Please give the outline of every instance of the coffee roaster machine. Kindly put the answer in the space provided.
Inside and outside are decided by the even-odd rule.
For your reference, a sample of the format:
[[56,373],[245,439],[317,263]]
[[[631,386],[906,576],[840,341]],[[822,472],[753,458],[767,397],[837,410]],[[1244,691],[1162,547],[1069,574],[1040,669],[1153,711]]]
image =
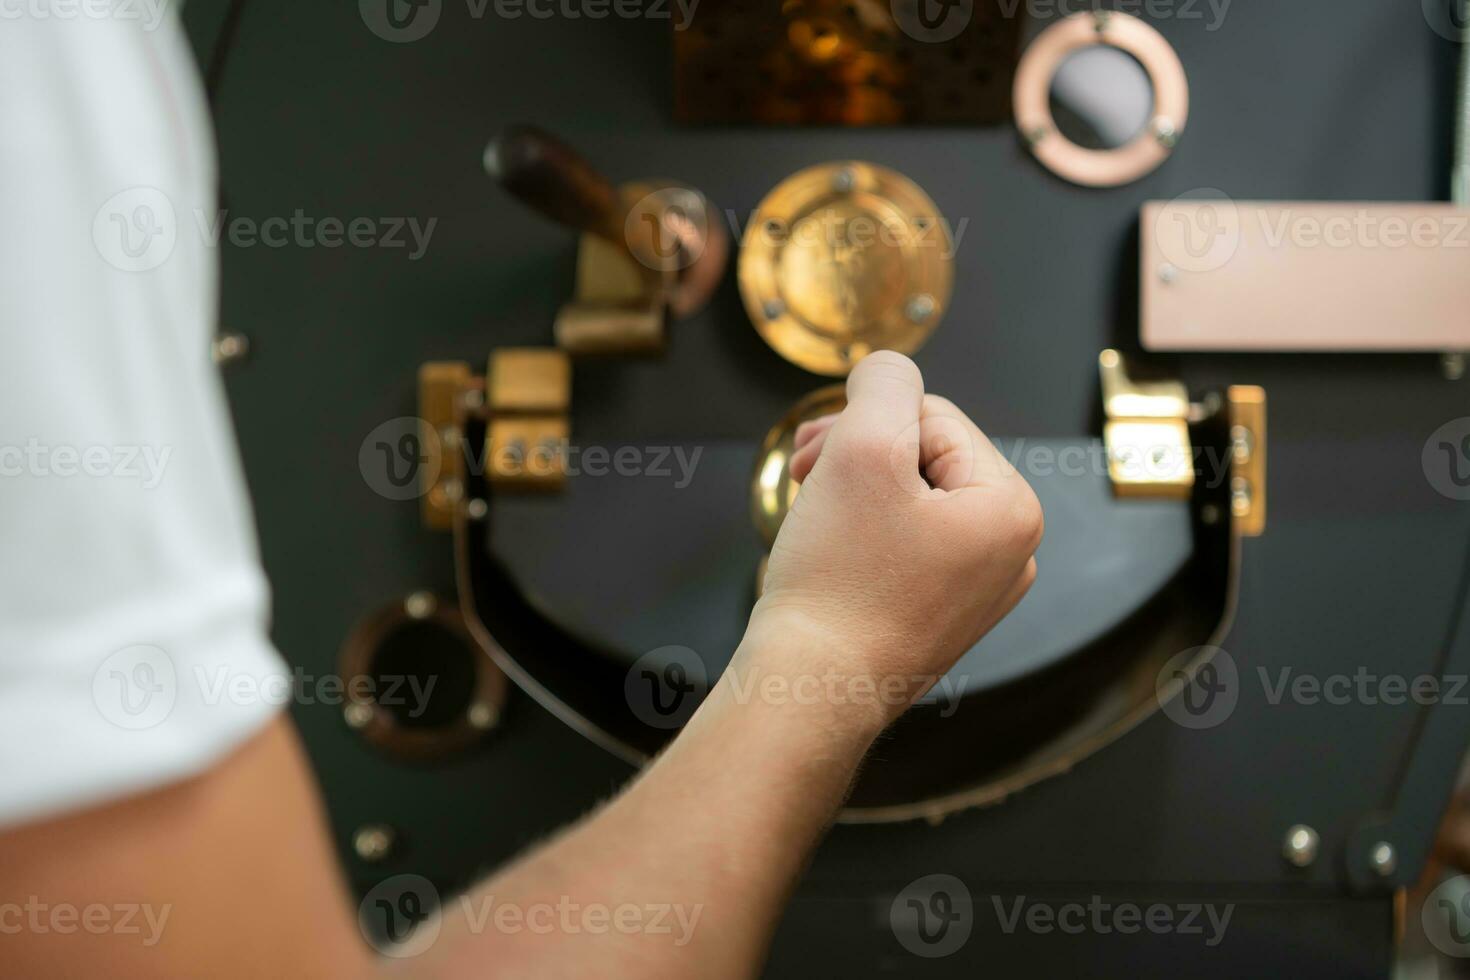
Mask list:
[[445,895],[605,798],[672,735],[733,650],[792,487],[783,469],[794,423],[840,405],[840,378],[872,348],[911,351],[930,384],[979,419],[1036,488],[1049,517],[1037,589],[878,749],[782,921],[770,976],[1384,976],[1421,919],[1412,897],[1466,743],[1470,714],[1450,693],[1470,668],[1470,397],[1462,373],[1470,248],[1456,252],[1456,23],[1432,4],[1137,5],[735,3],[638,7],[636,16],[432,2],[292,9],[195,1],[184,16],[210,73],[227,210],[255,218],[292,214],[432,228],[421,248],[298,240],[283,249],[225,241],[222,360],[275,592],[275,641],[305,676],[434,679],[432,697],[372,683],[347,699],[305,698],[293,709],[322,782],[343,859],[361,893],[396,875],[423,875]]

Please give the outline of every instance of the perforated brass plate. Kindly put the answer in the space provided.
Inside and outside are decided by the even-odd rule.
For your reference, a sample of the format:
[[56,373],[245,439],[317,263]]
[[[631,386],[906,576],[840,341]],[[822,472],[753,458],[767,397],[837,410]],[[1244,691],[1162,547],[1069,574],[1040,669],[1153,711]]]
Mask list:
[[941,319],[951,295],[953,248],[948,226],[932,200],[908,178],[887,168],[863,162],[838,162],[808,168],[789,177],[766,196],[745,231],[739,263],[739,280],[743,300],[756,329],[772,348],[792,363],[818,374],[844,377],[856,362],[874,349],[891,349],[910,354],[920,347]]

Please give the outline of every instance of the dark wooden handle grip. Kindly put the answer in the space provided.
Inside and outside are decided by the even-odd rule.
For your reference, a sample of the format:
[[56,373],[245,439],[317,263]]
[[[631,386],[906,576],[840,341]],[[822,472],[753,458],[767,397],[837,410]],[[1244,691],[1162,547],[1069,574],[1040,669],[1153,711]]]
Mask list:
[[615,242],[622,240],[622,216],[615,187],[572,149],[546,132],[532,126],[516,125],[505,129],[490,146],[485,155],[486,169],[504,188],[524,203],[552,220],[571,228],[596,234]]

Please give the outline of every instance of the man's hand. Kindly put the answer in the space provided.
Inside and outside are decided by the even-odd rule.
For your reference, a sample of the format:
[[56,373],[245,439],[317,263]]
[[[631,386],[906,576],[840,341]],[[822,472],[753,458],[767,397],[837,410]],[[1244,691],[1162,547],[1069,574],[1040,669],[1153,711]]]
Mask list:
[[[1042,518],[1032,491],[965,416],[943,399],[923,396],[919,372],[906,357],[876,352],[853,371],[846,411],[802,430],[793,470],[806,481],[772,551],[766,589],[729,671],[904,681],[897,699],[801,703],[747,696],[731,682],[717,685],[673,743],[616,800],[444,907],[440,931],[415,958],[388,963],[370,958],[338,879],[319,801],[294,734],[284,719],[205,776],[137,798],[0,835],[0,858],[14,891],[74,905],[145,898],[175,910],[160,943],[145,948],[118,934],[82,937],[28,933],[6,939],[11,972],[187,978],[305,977],[362,980],[409,976],[449,980],[503,976],[742,979],[757,975],[784,903],[876,734],[1020,599],[1033,579]],[[552,909],[602,910],[674,908],[682,930],[594,930],[550,916]],[[471,914],[492,904],[552,928],[498,928],[499,918]]]
[[909,358],[882,350],[862,360],[849,377],[847,409],[799,428],[791,471],[803,485],[773,547],[763,593],[751,621],[750,636],[761,639],[794,633],[808,653],[796,670],[832,669],[851,677],[866,675],[880,684],[892,678],[915,678],[903,701],[891,704],[883,722],[892,720],[1019,602],[1037,575],[1034,555],[1044,529],[1040,507],[1031,488],[975,425],[948,400],[924,393],[921,373]]

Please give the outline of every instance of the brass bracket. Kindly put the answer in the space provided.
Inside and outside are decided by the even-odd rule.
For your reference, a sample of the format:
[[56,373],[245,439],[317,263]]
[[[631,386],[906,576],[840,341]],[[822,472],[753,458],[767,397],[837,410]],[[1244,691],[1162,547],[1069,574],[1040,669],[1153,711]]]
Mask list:
[[1260,386],[1232,385],[1227,390],[1232,446],[1231,506],[1236,530],[1241,536],[1256,537],[1264,533],[1266,522],[1266,392]]
[[1105,419],[1104,432],[1109,475],[1118,496],[1188,499],[1194,486],[1194,458],[1188,427],[1190,404],[1186,387],[1176,380],[1138,380],[1131,376],[1120,352],[1108,348],[1098,356]]
[[498,348],[490,354],[486,376],[486,403],[489,416],[485,447],[487,480],[492,488],[559,489],[564,482],[566,469],[565,445],[568,439],[571,383],[570,359],[566,352],[553,348]]
[[559,348],[575,354],[656,353],[664,348],[666,333],[666,306],[662,278],[643,266],[626,250],[593,233],[584,233],[579,240],[575,298],[559,310],[554,325],[554,337]]
[[[467,361],[425,362],[418,371],[418,412],[423,464],[420,469],[421,519],[432,530],[452,530],[456,508],[463,499],[470,466],[482,467],[488,485],[494,489],[559,489],[564,483],[570,407],[571,370],[568,353],[554,348],[499,348],[491,352],[484,377],[473,374]],[[466,444],[461,423],[470,414],[487,420],[483,454],[477,458]]]
[[449,530],[453,527],[454,511],[464,492],[466,463],[458,408],[467,399],[478,401],[482,396],[482,379],[473,378],[468,362],[461,361],[438,361],[421,364],[418,374],[418,417],[420,421],[419,442],[422,454],[419,472],[421,518],[425,526],[433,530]]
[[[1117,496],[1189,499],[1195,484],[1195,459],[1188,425],[1211,411],[1191,404],[1185,386],[1177,380],[1141,380],[1130,373],[1122,354],[1109,348],[1098,356],[1105,419],[1104,430],[1109,476]],[[1266,515],[1266,391],[1259,386],[1233,385],[1227,389],[1225,403],[1230,432],[1230,498],[1234,532],[1247,538],[1264,534]]]

